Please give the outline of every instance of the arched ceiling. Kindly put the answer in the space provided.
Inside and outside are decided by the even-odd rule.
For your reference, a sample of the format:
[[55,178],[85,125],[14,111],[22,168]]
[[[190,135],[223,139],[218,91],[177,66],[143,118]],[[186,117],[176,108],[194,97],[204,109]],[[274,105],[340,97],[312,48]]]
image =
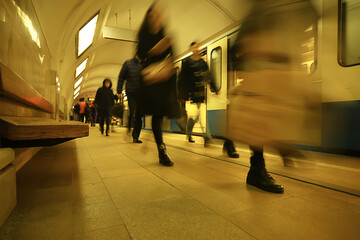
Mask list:
[[[61,84],[61,94],[69,101],[73,99],[73,88],[75,81],[75,69],[85,58],[89,57],[87,68],[81,75],[84,79],[81,85],[81,95],[95,92],[97,88],[101,86],[104,78],[110,78],[113,82],[113,88],[116,88],[117,77],[124,61],[130,58],[134,55],[136,43],[103,38],[103,26],[135,30],[137,31],[143,19],[144,15],[153,0],[104,0],[100,1],[94,0],[32,0],[52,57],[52,69],[57,71]],[[239,20],[244,16],[250,7],[249,0],[164,0],[166,4],[167,29],[174,41],[175,54],[179,54],[187,50],[187,46],[194,40],[201,41]],[[75,36],[78,30],[98,11],[100,11],[93,44],[84,54],[77,58],[75,52]]]

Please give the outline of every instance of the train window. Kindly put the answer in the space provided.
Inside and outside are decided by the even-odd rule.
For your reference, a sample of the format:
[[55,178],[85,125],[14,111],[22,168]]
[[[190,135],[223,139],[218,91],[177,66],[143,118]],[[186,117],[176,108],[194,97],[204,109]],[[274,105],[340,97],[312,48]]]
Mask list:
[[360,0],[339,0],[339,26],[338,30],[339,38],[339,42],[338,61],[341,66],[351,66],[355,65],[360,64],[360,33],[359,29],[360,23]]
[[222,51],[221,47],[218,47],[212,50],[210,58],[211,60],[210,64],[211,68],[211,74],[214,82],[214,86],[211,89],[212,92],[219,92],[221,88],[222,82],[222,70],[221,72],[222,66]]

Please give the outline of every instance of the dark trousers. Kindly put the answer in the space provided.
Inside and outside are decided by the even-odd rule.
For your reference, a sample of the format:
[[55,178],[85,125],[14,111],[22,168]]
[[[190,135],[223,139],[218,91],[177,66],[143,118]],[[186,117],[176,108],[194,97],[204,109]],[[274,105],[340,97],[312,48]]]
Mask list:
[[137,93],[127,92],[127,96],[129,109],[129,115],[128,120],[129,120],[128,124],[128,128],[129,132],[130,130],[133,125],[134,118],[135,114],[136,103],[137,99]]
[[96,117],[97,114],[95,110],[94,112],[91,113],[91,118],[92,116],[91,121],[91,126],[95,126],[96,120],[97,115]]
[[251,167],[256,167],[254,168],[263,167],[265,166],[265,164],[263,156],[263,148],[262,146],[260,147],[249,146],[251,151],[252,151],[252,155],[250,159],[251,163]]
[[109,126],[111,122],[111,115],[102,115],[104,116],[99,116],[99,120],[100,128],[101,131],[104,131],[104,123],[106,120],[106,131],[108,134],[109,130]]
[[152,128],[156,143],[158,147],[163,143],[162,130],[162,126],[163,116],[153,116],[152,119]]
[[133,93],[129,92],[130,93],[127,93],[129,108],[129,120],[128,129],[130,132],[132,124],[134,127],[132,134],[132,136],[134,139],[138,139],[141,131],[142,125],[142,117],[139,113],[136,108],[137,97],[137,93]]
[[85,117],[85,113],[81,113],[80,115],[80,119],[79,119],[83,124]]

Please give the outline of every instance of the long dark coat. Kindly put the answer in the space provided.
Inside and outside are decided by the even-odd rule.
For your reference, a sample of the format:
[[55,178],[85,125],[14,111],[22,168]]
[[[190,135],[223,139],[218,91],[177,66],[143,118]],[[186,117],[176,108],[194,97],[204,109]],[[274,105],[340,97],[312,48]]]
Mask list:
[[[177,102],[176,89],[176,73],[170,79],[164,82],[155,84],[149,86],[145,86],[142,81],[139,94],[138,103],[138,107],[141,114],[146,115],[163,116],[167,116],[171,118],[177,117],[179,114]],[[164,36],[163,30],[160,30],[156,35],[149,33],[145,26],[140,32],[139,35],[138,56],[145,61],[143,65],[143,69],[155,62],[161,61],[166,58],[168,54],[172,55],[172,51],[171,47],[164,52],[160,55],[151,57],[148,57],[148,53]]]

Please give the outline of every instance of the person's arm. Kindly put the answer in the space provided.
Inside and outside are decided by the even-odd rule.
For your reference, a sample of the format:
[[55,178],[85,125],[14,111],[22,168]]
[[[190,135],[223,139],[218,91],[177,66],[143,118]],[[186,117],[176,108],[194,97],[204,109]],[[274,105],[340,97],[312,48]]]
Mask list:
[[117,92],[118,94],[122,94],[123,85],[126,78],[128,62],[129,61],[125,61],[120,72],[118,77]]
[[118,95],[114,94],[113,93],[113,97],[114,101],[117,101],[119,99]]
[[101,96],[100,95],[100,88],[99,88],[96,93],[94,102],[97,106],[99,104]]
[[156,56],[161,54],[167,50],[167,49],[171,47],[172,43],[171,38],[169,37],[165,37],[163,38],[147,53],[151,56]]

